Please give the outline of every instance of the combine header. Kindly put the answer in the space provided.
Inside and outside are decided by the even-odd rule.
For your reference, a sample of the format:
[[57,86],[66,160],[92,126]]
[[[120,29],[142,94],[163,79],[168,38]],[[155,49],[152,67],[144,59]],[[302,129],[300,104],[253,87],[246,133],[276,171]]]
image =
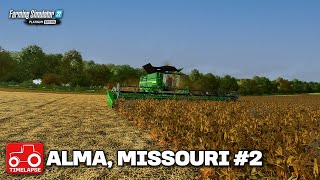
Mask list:
[[237,100],[238,96],[236,92],[232,91],[233,92],[208,91],[200,90],[191,90],[187,87],[181,88],[180,80],[183,75],[181,72],[182,68],[178,69],[172,66],[168,66],[154,67],[150,63],[143,66],[144,70],[149,74],[140,77],[139,86],[132,86],[120,87],[119,83],[118,85],[111,90],[107,91],[107,101],[108,105],[112,108],[115,101],[122,98],[127,99],[131,98],[136,99],[180,99],[203,100],[231,101]]

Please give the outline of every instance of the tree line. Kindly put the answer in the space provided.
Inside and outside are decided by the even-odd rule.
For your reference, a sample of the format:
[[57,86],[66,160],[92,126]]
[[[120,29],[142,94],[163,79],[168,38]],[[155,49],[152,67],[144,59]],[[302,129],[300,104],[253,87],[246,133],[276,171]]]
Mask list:
[[[48,54],[43,52],[42,48],[36,45],[30,45],[17,52],[10,52],[0,47],[0,82],[22,83],[31,81],[35,79],[42,79],[42,84],[47,85],[53,85],[60,86],[64,85],[90,87],[103,87],[109,85],[114,85],[118,83],[129,85],[138,85],[139,77],[147,73],[141,68],[134,68],[129,65],[98,64],[93,61],[84,60],[79,52],[75,50],[68,51],[63,54]],[[250,79],[237,79],[229,75],[220,77],[210,73],[204,74],[195,69],[183,76],[182,84],[192,89],[218,90],[223,91],[237,91],[242,95],[282,94],[305,93],[315,93],[320,92],[320,83],[316,82],[306,82],[295,79],[291,81],[280,77],[275,80],[271,80],[265,77],[260,77],[256,76]]]

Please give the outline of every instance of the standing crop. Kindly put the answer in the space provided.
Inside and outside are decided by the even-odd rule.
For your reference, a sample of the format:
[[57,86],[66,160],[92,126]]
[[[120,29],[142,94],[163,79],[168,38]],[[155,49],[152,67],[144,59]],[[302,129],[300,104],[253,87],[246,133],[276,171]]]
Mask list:
[[233,179],[239,177],[248,178],[277,177],[281,179],[297,178],[306,179],[312,179],[319,178],[319,171],[318,162],[320,162],[320,96],[299,96],[275,97],[249,97],[243,98],[236,102],[201,101],[179,100],[138,100],[120,101],[118,110],[138,127],[148,129],[152,138],[159,143],[162,148],[169,148],[175,150],[229,150],[234,153],[240,150],[259,150],[263,152],[263,167],[256,168],[248,167],[212,168],[201,168],[199,178],[213,178],[224,177]]

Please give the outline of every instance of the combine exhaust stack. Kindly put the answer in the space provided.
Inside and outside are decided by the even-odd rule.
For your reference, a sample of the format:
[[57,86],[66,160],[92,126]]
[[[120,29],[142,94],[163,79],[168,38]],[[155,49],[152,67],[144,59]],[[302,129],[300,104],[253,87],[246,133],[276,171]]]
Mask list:
[[150,63],[143,67],[148,74],[140,77],[139,86],[132,86],[120,87],[119,83],[118,85],[111,90],[107,91],[107,103],[111,108],[114,106],[114,102],[122,98],[127,99],[131,98],[136,99],[180,99],[203,100],[229,101],[234,101],[238,99],[238,96],[236,92],[224,92],[212,91],[194,90],[190,90],[187,88],[179,89],[180,83],[180,76],[184,74],[181,73],[182,68],[178,69],[172,66],[153,67]]

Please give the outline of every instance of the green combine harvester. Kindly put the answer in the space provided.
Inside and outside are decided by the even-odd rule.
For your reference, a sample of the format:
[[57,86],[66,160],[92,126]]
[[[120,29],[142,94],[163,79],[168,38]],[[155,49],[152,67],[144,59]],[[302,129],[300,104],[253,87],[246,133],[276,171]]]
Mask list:
[[120,87],[119,83],[118,85],[111,90],[107,91],[107,101],[108,105],[112,108],[114,106],[114,102],[122,98],[127,99],[179,99],[202,100],[230,101],[237,101],[238,97],[237,93],[233,91],[231,92],[212,91],[198,90],[191,90],[187,87],[181,88],[180,79],[185,74],[181,73],[182,68],[178,69],[172,66],[168,66],[154,67],[150,63],[143,66],[144,70],[147,72],[146,76],[140,76],[139,86],[132,86]]

